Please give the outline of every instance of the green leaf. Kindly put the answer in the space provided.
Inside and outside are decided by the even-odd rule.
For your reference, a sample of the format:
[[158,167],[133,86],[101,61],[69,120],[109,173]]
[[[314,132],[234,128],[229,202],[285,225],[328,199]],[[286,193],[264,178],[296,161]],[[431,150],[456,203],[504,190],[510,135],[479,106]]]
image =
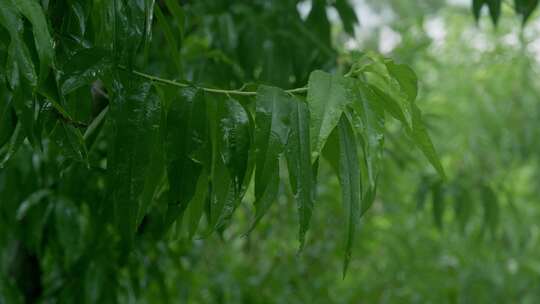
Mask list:
[[131,242],[141,210],[141,198],[146,180],[150,175],[148,171],[151,161],[152,150],[158,139],[160,118],[160,105],[152,89],[151,82],[142,82],[132,78],[129,74],[118,72],[111,84],[111,102],[109,114],[109,121],[112,131],[107,160],[109,175],[108,181],[114,221],[124,242]]
[[309,29],[314,32],[314,36],[321,40],[325,46],[331,46],[330,23],[327,16],[326,9],[326,0],[312,0],[312,7],[307,19],[306,23]]
[[486,3],[486,0],[473,0],[472,5],[473,14],[477,22],[479,20],[480,16],[481,10]]
[[69,57],[62,65],[60,84],[61,90],[64,95],[66,95],[83,86],[89,84],[98,79],[107,71],[111,68],[112,62],[111,63],[108,51],[98,48],[84,48],[79,50]]
[[290,96],[282,90],[278,88],[266,86],[260,86],[257,93],[256,106],[256,118],[255,141],[256,152],[255,185],[255,206],[256,210],[255,219],[250,230],[252,230],[255,226],[266,213],[272,204],[276,200],[279,184],[279,160],[280,156],[283,151],[289,136],[290,114],[290,109],[291,105]]
[[30,142],[34,148],[40,147],[41,142],[36,131],[36,127],[35,110],[36,105],[35,100],[30,90],[27,86],[23,84],[23,85],[18,87],[14,92],[13,99],[13,107],[17,116],[18,121],[22,123],[23,132]]
[[291,186],[293,192],[298,205],[299,221],[299,233],[300,247],[302,248],[305,242],[305,235],[309,228],[313,208],[315,188],[314,185],[314,175],[311,160],[311,149],[309,129],[310,125],[308,106],[302,101],[295,97],[291,97],[292,102],[290,116],[290,131],[286,148],[286,156]]
[[308,105],[311,115],[310,137],[312,148],[312,163],[316,160],[324,146],[328,137],[332,131],[337,125],[342,114],[345,108],[350,101],[347,90],[347,79],[339,75],[334,75],[321,71],[315,71],[311,73],[308,84],[308,92],[307,99]]
[[501,10],[502,0],[488,0],[487,2],[490,14],[493,24],[497,25],[501,12]]
[[379,166],[384,148],[385,116],[383,108],[377,102],[377,97],[374,92],[361,81],[355,81],[353,91],[355,95],[354,101],[351,106],[359,120],[361,125],[357,129],[361,136],[361,142],[363,153],[363,159],[365,168],[367,172],[366,177],[368,184],[364,190],[361,214],[363,215],[371,206],[375,198],[379,171]]
[[177,1],[171,0],[165,0],[165,3],[167,7],[174,17],[176,21],[181,36],[183,39],[185,24],[185,15],[184,11]]
[[538,0],[515,0],[514,3],[514,7],[516,12],[522,16],[522,24],[525,25],[525,24],[528,20],[537,7],[539,2]]
[[32,194],[22,202],[17,210],[16,217],[17,220],[19,221],[23,219],[31,208],[36,205],[40,203],[43,199],[51,195],[53,193],[48,189],[40,189]]
[[210,211],[211,219],[210,223],[217,229],[222,229],[227,225],[245,192],[247,187],[246,179],[250,179],[252,169],[249,165],[250,159],[251,136],[249,115],[238,101],[231,98],[220,98],[215,95],[209,103],[209,119],[211,126],[212,150],[212,187]]
[[19,14],[15,11],[14,7],[3,1],[4,2],[0,2],[0,24],[8,30],[11,40],[11,41],[8,47],[8,54],[6,64],[6,71],[8,83],[13,90],[20,86],[20,81],[21,75],[25,80],[26,78],[31,86],[35,86],[37,83],[37,78],[34,66],[28,49],[22,38],[24,28],[22,19]]
[[414,105],[413,110],[413,127],[411,131],[411,136],[416,144],[439,174],[441,178],[445,179],[446,177],[444,169],[441,163],[437,153],[431,140],[428,133],[422,118],[422,114],[416,105]]
[[195,189],[203,164],[199,161],[195,159],[195,154],[199,148],[206,140],[206,107],[205,96],[202,91],[192,88],[177,91],[177,95],[172,99],[167,110],[167,119],[164,127],[165,131],[165,147],[167,174],[169,183],[168,225],[182,215],[195,193]]
[[8,96],[8,91],[6,87],[2,84],[0,84],[0,90],[3,90],[0,93],[0,144],[0,148],[4,146],[8,142],[12,135],[15,129],[17,122],[16,117],[11,105],[11,96]]
[[56,125],[51,134],[50,135],[51,137],[60,148],[64,156],[88,163],[88,154],[84,139],[82,134],[80,130],[71,125],[61,121],[57,121]]
[[22,130],[22,123],[18,122],[12,135],[7,145],[6,145],[0,149],[0,157],[2,157],[0,164],[0,168],[4,168],[7,163],[17,151],[23,143],[25,138],[24,133]]
[[343,269],[343,276],[345,276],[351,257],[352,248],[361,212],[362,194],[362,190],[360,168],[360,162],[358,156],[358,144],[356,140],[356,136],[349,121],[345,115],[343,115],[336,129],[331,136],[328,147],[324,150],[324,154],[338,174],[342,192],[342,202],[345,210],[346,220],[345,219],[347,233]]
[[192,200],[188,206],[187,212],[188,216],[188,235],[191,240],[198,229],[199,223],[204,211],[204,207],[207,202],[209,185],[208,184],[208,174],[203,170],[199,177],[195,190],[195,193]]
[[354,10],[350,3],[346,0],[336,0],[334,5],[340,17],[342,23],[345,30],[349,35],[354,36],[354,26],[358,23],[358,19]]
[[10,0],[17,8],[21,14],[25,16],[29,20],[32,25],[36,49],[40,60],[40,66],[39,79],[40,83],[44,82],[48,75],[50,66],[53,64],[54,55],[53,42],[52,38],[48,30],[48,25],[42,8],[37,1],[29,0]]
[[181,62],[180,51],[178,42],[174,34],[172,29],[163,13],[158,5],[155,10],[156,18],[160,28],[162,29],[167,43],[167,47],[170,53],[178,71],[182,71]]
[[250,125],[248,115],[245,109],[241,106],[239,102],[231,98],[228,98],[219,104],[220,111],[219,132],[219,136],[221,140],[221,156],[230,173],[235,191],[235,195],[239,198],[245,189],[242,189],[248,168],[249,151],[251,143]]
[[445,179],[445,173],[439,158],[427,131],[425,124],[422,118],[422,113],[415,103],[418,91],[417,84],[417,78],[413,70],[408,66],[400,64],[396,64],[392,61],[388,60],[386,65],[391,76],[396,80],[399,85],[399,87],[408,100],[412,118],[412,126],[409,132],[413,140],[437,171],[441,178]]
[[115,18],[115,24],[114,47],[116,58],[119,61],[126,64],[131,67],[133,63],[137,53],[140,49],[145,47],[150,38],[154,6],[155,0],[114,0]]

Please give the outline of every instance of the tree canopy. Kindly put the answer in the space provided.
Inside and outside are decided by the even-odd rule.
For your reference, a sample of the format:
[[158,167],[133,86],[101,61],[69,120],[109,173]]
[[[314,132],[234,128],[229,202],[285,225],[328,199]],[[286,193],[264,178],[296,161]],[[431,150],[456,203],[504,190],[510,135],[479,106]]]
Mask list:
[[[364,25],[353,4],[345,0],[282,1],[66,0],[0,0],[0,284],[0,303],[53,303],[210,302],[225,303],[398,301],[427,302],[443,298],[453,303],[490,301],[489,288],[511,280],[517,263],[523,263],[524,277],[499,292],[504,299],[530,301],[540,297],[536,289],[519,298],[519,292],[530,287],[539,267],[530,255],[538,248],[537,208],[525,203],[530,213],[524,217],[514,201],[527,202],[536,190],[524,185],[537,173],[534,124],[538,117],[537,85],[530,79],[537,62],[526,48],[488,43],[498,38],[475,38],[479,45],[465,43],[462,34],[481,35],[483,30],[472,27],[471,11],[435,0],[417,4],[394,1],[365,1],[361,4],[380,17],[386,9],[396,15],[385,28],[401,38],[391,54],[383,54],[375,44],[383,40],[380,25],[363,40],[357,36]],[[531,19],[539,1],[472,0],[471,8],[477,22],[487,13],[500,32],[518,30],[511,18],[500,20],[501,11],[513,9],[523,25]],[[428,274],[431,263],[437,264],[432,274],[439,289],[431,297],[418,280],[411,280],[402,294],[381,283],[408,284],[392,277],[415,270]],[[493,268],[481,269],[467,258],[483,255]],[[430,251],[441,252],[440,262],[416,261],[414,255],[429,258]],[[509,243],[512,253],[490,251],[489,240],[501,247]],[[432,29],[443,31],[435,23],[444,22],[445,41],[438,43]],[[501,275],[496,265],[504,259],[510,274]],[[457,279],[456,260],[469,267]],[[455,280],[467,287],[468,282],[481,282],[465,290],[455,287]],[[328,292],[323,286],[338,279],[340,285]],[[433,223],[423,216],[428,201]],[[384,265],[376,259],[376,250],[384,251]],[[311,286],[302,275],[319,276]],[[513,123],[511,127],[501,128],[501,118]],[[370,283],[369,275],[385,277]],[[361,47],[346,47],[353,41],[359,42]],[[494,101],[513,100],[514,106]],[[515,62],[510,68],[501,57]],[[363,291],[353,290],[365,282]]]

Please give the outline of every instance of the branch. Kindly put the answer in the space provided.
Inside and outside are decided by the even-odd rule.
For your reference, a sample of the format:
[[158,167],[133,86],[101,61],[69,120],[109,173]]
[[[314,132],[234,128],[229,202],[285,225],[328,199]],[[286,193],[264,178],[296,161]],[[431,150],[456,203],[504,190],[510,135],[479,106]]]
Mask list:
[[[152,81],[158,83],[175,86],[179,87],[184,88],[192,86],[192,85],[168,79],[162,78],[141,72],[134,70],[129,70],[123,66],[119,66],[120,69],[130,72],[135,75]],[[200,89],[206,92],[213,93],[229,95],[234,95],[253,96],[258,95],[256,91],[230,90],[202,87],[196,86]],[[302,87],[293,89],[285,90],[285,92],[292,94],[301,94],[307,91],[307,87]]]

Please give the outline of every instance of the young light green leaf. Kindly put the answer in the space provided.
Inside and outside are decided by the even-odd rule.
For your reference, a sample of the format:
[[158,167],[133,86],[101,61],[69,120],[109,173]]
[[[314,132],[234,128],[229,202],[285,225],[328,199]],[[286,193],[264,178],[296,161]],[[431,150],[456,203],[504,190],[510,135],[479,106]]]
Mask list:
[[309,130],[310,125],[309,116],[309,111],[306,104],[297,98],[291,97],[292,100],[290,118],[290,131],[285,152],[287,161],[291,187],[298,205],[297,207],[299,214],[299,236],[301,249],[305,242],[305,235],[309,228],[313,208],[315,187],[314,186],[314,177],[311,159],[310,139]]
[[311,73],[308,84],[308,90],[307,101],[311,116],[310,137],[312,148],[312,163],[316,160],[324,146],[328,137],[332,131],[337,125],[342,114],[346,106],[350,101],[347,89],[347,79],[339,75],[334,75],[321,71],[315,71]]

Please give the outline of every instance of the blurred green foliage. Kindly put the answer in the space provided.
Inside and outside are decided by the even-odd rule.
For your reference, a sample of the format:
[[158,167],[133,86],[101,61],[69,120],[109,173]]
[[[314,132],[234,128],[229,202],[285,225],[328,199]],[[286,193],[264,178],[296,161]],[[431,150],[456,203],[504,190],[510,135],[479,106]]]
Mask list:
[[[62,123],[42,148],[36,148],[39,138],[27,139],[0,174],[0,303],[204,303],[537,303],[540,299],[540,208],[537,204],[539,169],[538,148],[540,109],[540,88],[537,82],[539,52],[535,17],[517,7],[523,19],[499,18],[496,30],[487,18],[473,19],[470,6],[451,5],[442,0],[420,1],[375,0],[359,1],[358,8],[381,22],[357,21],[346,1],[312,1],[310,14],[300,16],[305,1],[156,1],[152,39],[140,55],[122,64],[145,66],[145,72],[204,85],[231,89],[261,83],[289,89],[306,85],[311,70],[319,69],[346,72],[358,50],[379,50],[382,44],[398,36],[388,55],[397,61],[410,64],[419,76],[419,102],[448,177],[443,181],[416,150],[411,149],[411,139],[397,122],[389,122],[378,181],[378,190],[372,208],[361,218],[347,276],[341,278],[347,226],[341,202],[340,182],[329,166],[319,166],[315,208],[303,252],[298,253],[298,216],[294,193],[289,189],[285,160],[278,164],[282,175],[277,199],[253,232],[245,234],[251,227],[257,190],[250,188],[225,229],[210,235],[206,222],[191,240],[193,215],[200,211],[189,209],[186,222],[176,222],[164,238],[161,223],[143,219],[130,253],[118,251],[116,235],[96,222],[106,209],[107,149],[108,134],[83,139],[92,141],[92,149],[86,152],[77,145],[77,132]],[[92,33],[81,27],[77,36],[57,37],[64,58],[93,58],[92,80],[112,63],[97,48],[82,54],[78,46],[94,40],[107,49],[108,35],[98,28],[112,17],[96,9],[93,15],[79,15],[86,1],[50,1],[49,14],[57,33],[73,33],[77,18],[90,18]],[[86,82],[60,88],[70,93],[64,103],[72,121],[88,125],[103,107],[88,94],[93,84]],[[0,128],[0,143],[4,144],[17,131],[15,115],[0,107],[1,123],[15,128],[5,135]],[[0,40],[0,58],[7,58],[7,40]],[[29,50],[37,63],[47,59],[36,50]],[[58,61],[64,71],[78,62]],[[136,50],[119,48],[121,59]],[[151,209],[149,218],[158,218],[163,210]],[[26,76],[37,82],[44,76],[40,73]],[[174,89],[161,90],[166,97],[176,94]],[[502,16],[511,11],[511,6],[502,5]],[[126,31],[121,38],[128,40],[135,34]],[[67,156],[65,143],[75,143]],[[41,126],[25,126],[25,130],[45,128]],[[0,27],[0,38],[10,35]],[[520,28],[527,18],[531,26]],[[153,143],[145,143],[149,154]],[[114,128],[107,123],[97,128]],[[143,85],[131,89],[145,91]],[[3,86],[0,94],[9,94]]]

